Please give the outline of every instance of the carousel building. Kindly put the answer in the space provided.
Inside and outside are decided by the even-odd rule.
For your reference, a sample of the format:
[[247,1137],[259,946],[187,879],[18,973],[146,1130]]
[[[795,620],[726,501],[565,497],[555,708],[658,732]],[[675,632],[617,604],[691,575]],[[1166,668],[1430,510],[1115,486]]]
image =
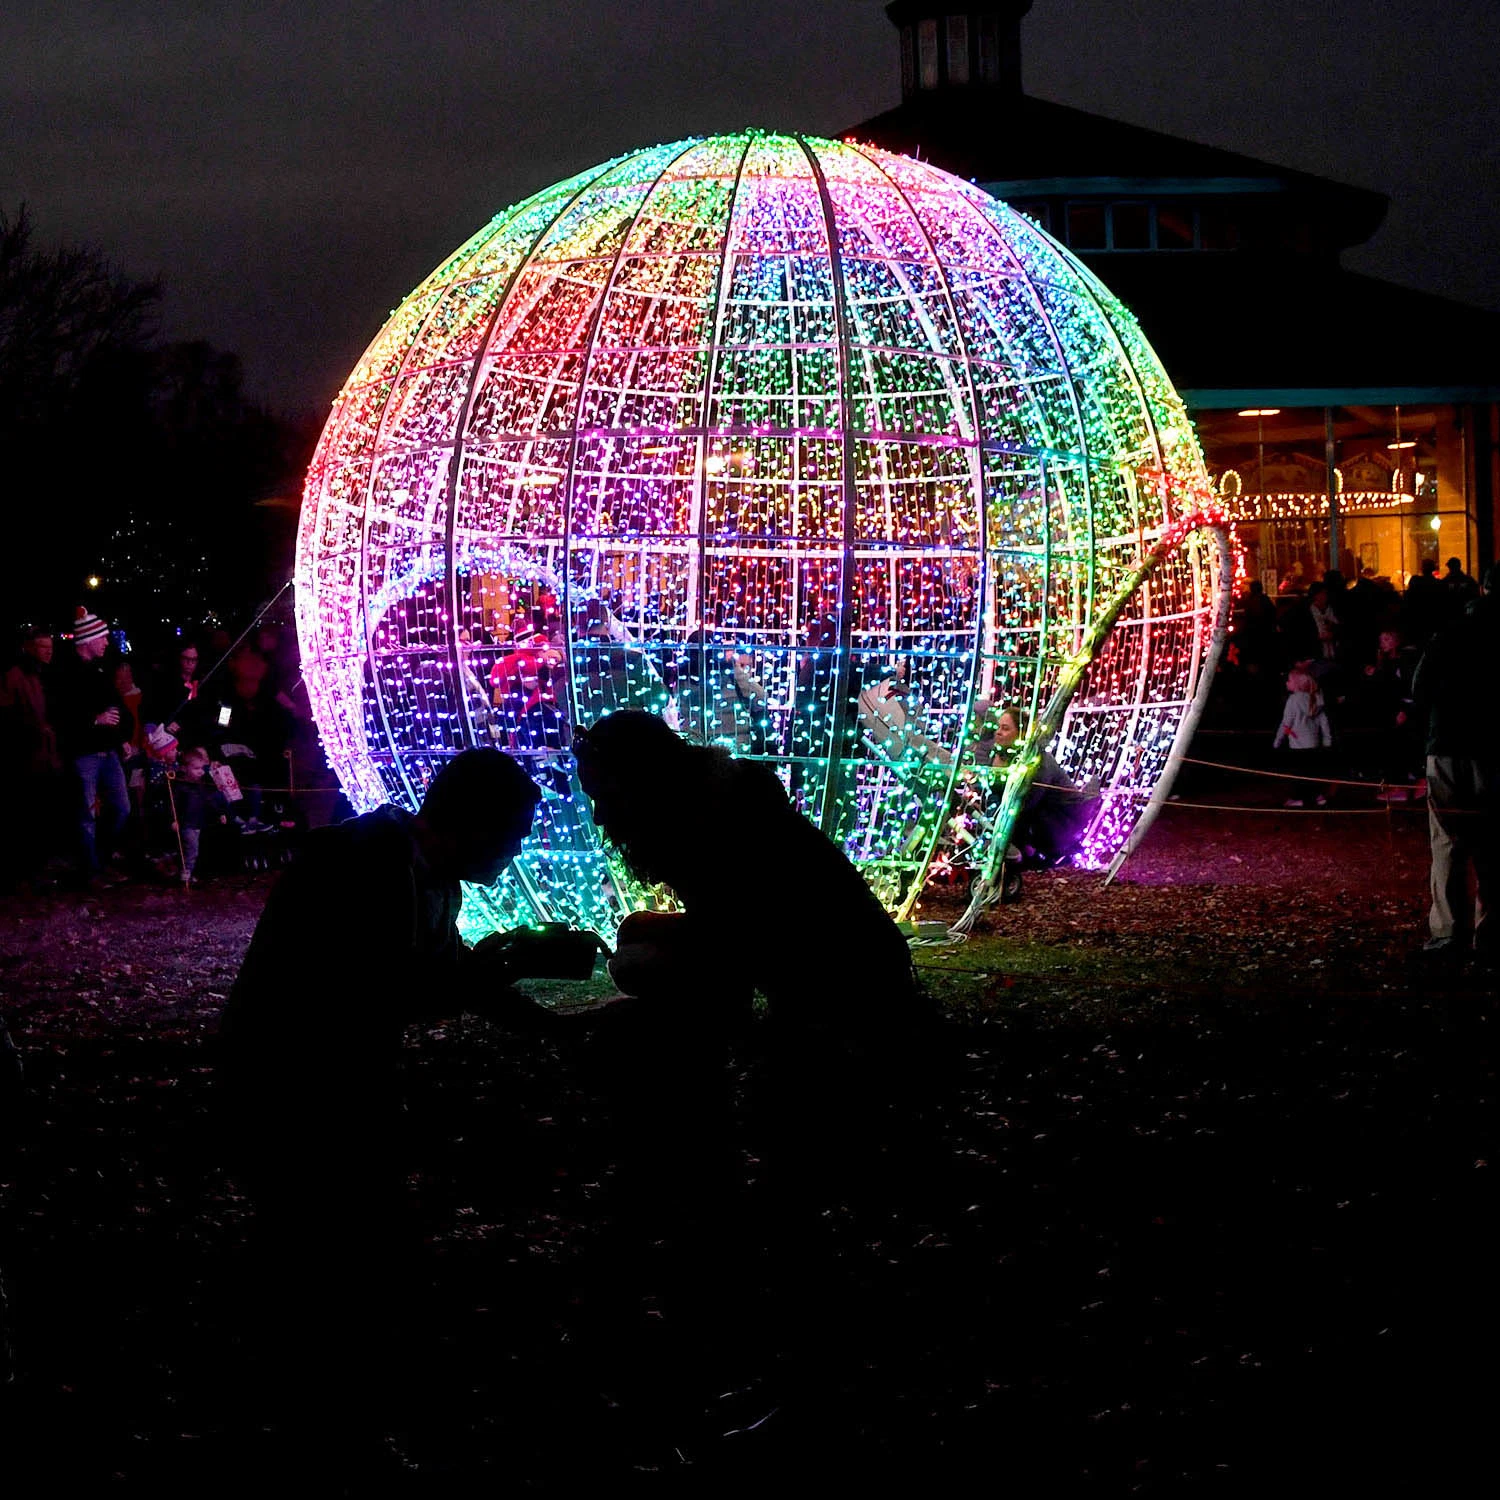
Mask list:
[[1235,524],[1249,578],[1260,577],[1269,593],[1294,591],[1330,567],[1403,587],[1425,558],[1458,557],[1472,574],[1495,555],[1500,471],[1500,316],[1347,270],[1340,255],[1375,234],[1388,207],[1385,196],[1026,95],[1021,88],[1020,26],[1032,0],[967,7],[924,0],[897,0],[885,8],[899,34],[901,105],[847,130],[845,136],[919,157],[969,180],[1034,219],[1071,250],[1133,311],[1193,416],[1213,479]]

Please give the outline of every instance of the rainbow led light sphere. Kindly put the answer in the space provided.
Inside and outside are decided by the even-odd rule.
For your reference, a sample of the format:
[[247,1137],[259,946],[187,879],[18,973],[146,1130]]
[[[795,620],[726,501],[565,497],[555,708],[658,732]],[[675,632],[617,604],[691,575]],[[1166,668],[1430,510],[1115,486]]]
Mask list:
[[[296,556],[297,616],[306,675],[323,741],[350,800],[362,811],[390,799],[413,808],[443,761],[469,746],[500,745],[528,762],[545,796],[534,837],[508,877],[464,903],[470,932],[544,917],[604,926],[644,900],[595,831],[568,752],[572,731],[623,705],[662,712],[688,736],[772,763],[798,805],[844,848],[892,911],[909,910],[948,823],[979,702],[1020,704],[1075,777],[1098,777],[1103,794],[1085,848],[1105,861],[1138,825],[1185,726],[1223,624],[1228,578],[1200,454],[1180,402],[1131,317],[1088,271],[1027,219],[931,165],[847,142],[748,131],[638,150],[555,185],[501,214],[429,276],[388,320],[338,397],[308,474]],[[1016,761],[986,856],[994,867],[1035,753]],[[907,690],[898,711],[872,713],[871,683],[901,661]],[[788,871],[788,903],[817,904]]]

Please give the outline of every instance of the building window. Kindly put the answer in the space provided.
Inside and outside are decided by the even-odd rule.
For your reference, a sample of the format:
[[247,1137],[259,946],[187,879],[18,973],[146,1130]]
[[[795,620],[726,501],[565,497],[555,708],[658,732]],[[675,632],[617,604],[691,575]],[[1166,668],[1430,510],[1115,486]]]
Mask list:
[[920,86],[924,89],[935,89],[938,85],[938,42],[937,23],[935,19],[921,20],[918,29],[918,44],[920,71]]
[[1163,250],[1194,249],[1194,212],[1192,208],[1173,205],[1159,205],[1156,212],[1157,248]]
[[997,83],[999,76],[999,39],[997,19],[994,14],[983,14],[978,17],[977,28],[979,78],[982,83]]
[[916,82],[915,67],[915,44],[913,27],[907,26],[901,28],[900,37],[901,59],[901,84],[904,95],[914,92]]
[[[1403,589],[1428,558],[1442,567],[1454,555],[1470,573],[1477,550],[1477,519],[1468,474],[1469,418],[1464,409],[1445,405],[1282,409],[1273,405],[1193,414],[1215,489],[1226,507],[1245,561],[1247,579],[1259,578],[1268,595],[1303,594],[1332,567],[1349,580],[1364,577],[1378,588]],[[1328,438],[1333,440],[1331,485],[1328,464]]]
[[1107,204],[1083,202],[1067,206],[1066,241],[1075,250],[1121,252],[1238,249],[1238,230],[1222,208],[1202,209],[1178,203],[1157,204],[1130,202]]
[[1144,203],[1112,204],[1110,215],[1111,223],[1111,235],[1110,248],[1117,250],[1150,250],[1151,244],[1152,216],[1150,206]]
[[969,81],[969,52],[968,17],[963,15],[951,15],[946,18],[947,48],[947,71],[949,83],[966,85]]
[[1199,214],[1199,243],[1202,250],[1233,250],[1238,248],[1238,229],[1222,207],[1204,207]]
[[1107,233],[1107,206],[1102,204],[1070,204],[1067,210],[1067,240],[1070,247],[1081,250],[1103,250],[1108,248]]

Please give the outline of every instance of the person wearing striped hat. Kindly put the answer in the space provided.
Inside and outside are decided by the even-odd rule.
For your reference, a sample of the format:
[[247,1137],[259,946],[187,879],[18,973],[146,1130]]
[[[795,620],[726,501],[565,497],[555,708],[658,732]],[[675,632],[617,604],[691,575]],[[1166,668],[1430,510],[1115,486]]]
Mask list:
[[58,726],[64,760],[74,773],[80,874],[85,883],[99,879],[103,871],[100,855],[101,841],[111,850],[116,848],[131,811],[121,752],[131,733],[130,714],[116,687],[112,667],[104,662],[109,643],[109,624],[81,605],[76,612],[71,632],[74,659],[63,681]]

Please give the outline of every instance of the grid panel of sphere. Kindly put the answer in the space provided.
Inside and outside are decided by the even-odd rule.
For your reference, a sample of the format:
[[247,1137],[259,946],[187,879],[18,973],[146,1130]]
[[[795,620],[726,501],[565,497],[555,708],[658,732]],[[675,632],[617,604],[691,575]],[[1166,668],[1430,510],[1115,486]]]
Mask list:
[[[1089,273],[1029,221],[934,167],[851,143],[749,133],[669,144],[606,162],[501,214],[414,290],[371,345],[338,398],[308,476],[296,561],[299,632],[317,719],[341,783],[360,809],[391,799],[413,807],[444,759],[470,745],[499,745],[529,763],[545,796],[536,832],[510,876],[465,903],[471,929],[541,917],[607,924],[642,898],[599,840],[572,775],[571,733],[617,707],[647,707],[691,737],[773,763],[792,797],[843,846],[893,911],[908,908],[951,822],[976,703],[1045,704],[1097,612],[1203,484],[1202,461],[1178,400],[1132,319]],[[1213,590],[1213,561],[1192,538],[1128,605],[1071,705],[1056,749],[1072,775],[1098,777],[1104,793],[1085,848],[1096,859],[1120,844],[1164,761],[1200,669]]]

